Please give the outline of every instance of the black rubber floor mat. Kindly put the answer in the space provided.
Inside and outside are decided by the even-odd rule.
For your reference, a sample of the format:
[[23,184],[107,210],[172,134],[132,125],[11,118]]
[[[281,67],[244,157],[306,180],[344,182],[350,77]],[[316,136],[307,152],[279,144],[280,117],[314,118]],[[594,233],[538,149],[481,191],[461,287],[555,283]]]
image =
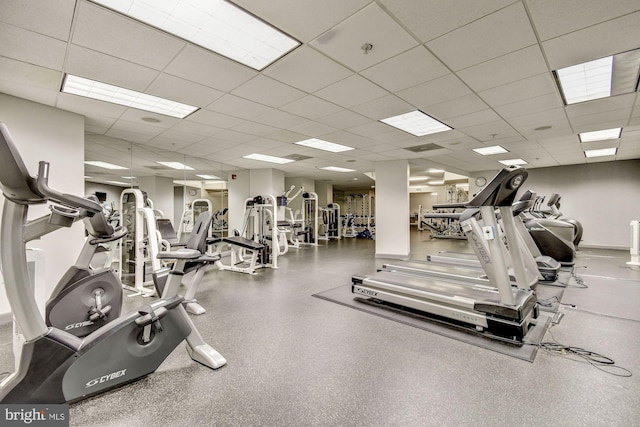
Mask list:
[[520,359],[533,362],[538,350],[537,344],[541,342],[551,322],[550,314],[541,312],[535,325],[529,331],[524,340],[527,344],[515,344],[506,340],[498,339],[474,332],[464,328],[435,320],[429,317],[407,312],[387,306],[382,306],[362,299],[351,293],[351,285],[345,285],[315,294],[312,296],[328,301],[365,312],[427,331]]

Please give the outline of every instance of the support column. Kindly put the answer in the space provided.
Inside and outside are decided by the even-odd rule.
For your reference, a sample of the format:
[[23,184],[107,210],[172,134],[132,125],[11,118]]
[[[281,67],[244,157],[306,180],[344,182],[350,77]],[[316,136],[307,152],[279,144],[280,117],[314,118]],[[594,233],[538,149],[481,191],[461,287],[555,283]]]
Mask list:
[[171,219],[174,226],[177,230],[178,226],[179,218],[172,218],[174,211],[174,188],[173,179],[168,177],[150,176],[138,178],[139,186],[140,190],[145,191],[147,195],[152,201],[155,209],[162,211],[165,218]]
[[409,256],[410,250],[410,210],[409,187],[409,165],[407,160],[376,162],[375,174],[376,180],[375,203],[376,245],[376,258],[405,258]]

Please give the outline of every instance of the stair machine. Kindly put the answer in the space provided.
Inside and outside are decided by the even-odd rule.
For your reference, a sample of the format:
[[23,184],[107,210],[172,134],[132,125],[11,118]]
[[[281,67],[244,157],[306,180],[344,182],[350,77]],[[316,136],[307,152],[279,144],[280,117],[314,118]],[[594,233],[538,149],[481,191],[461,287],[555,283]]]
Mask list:
[[356,299],[413,310],[459,326],[470,328],[488,335],[521,342],[538,315],[535,292],[531,289],[522,255],[519,250],[511,250],[517,287],[511,287],[503,248],[504,244],[499,237],[495,208],[497,207],[503,219],[505,236],[509,247],[515,248],[519,245],[511,209],[516,193],[528,176],[527,171],[520,167],[509,167],[501,170],[482,191],[469,202],[469,206],[479,208],[484,224],[481,228],[474,215],[462,221],[463,228],[468,233],[471,245],[485,267],[489,285],[481,285],[458,278],[433,278],[390,271],[382,271],[367,275],[353,275],[352,280],[352,293],[357,295]]
[[[88,199],[55,191],[48,186],[49,163],[40,161],[37,177],[31,177],[5,125],[0,122],[0,182],[5,199],[1,225],[1,262],[7,296],[16,321],[25,337],[17,370],[0,383],[0,402],[25,404],[36,403],[63,403],[79,400],[134,381],[155,371],[164,360],[183,340],[191,358],[208,367],[215,369],[226,364],[226,360],[204,341],[182,304],[183,298],[177,295],[180,278],[168,282],[161,298],[122,315],[96,331],[81,339],[55,327],[47,327],[38,307],[29,282],[25,244],[64,227],[70,227],[75,221],[94,215],[103,209],[100,205]],[[34,220],[27,220],[30,206],[49,203],[50,213]]]

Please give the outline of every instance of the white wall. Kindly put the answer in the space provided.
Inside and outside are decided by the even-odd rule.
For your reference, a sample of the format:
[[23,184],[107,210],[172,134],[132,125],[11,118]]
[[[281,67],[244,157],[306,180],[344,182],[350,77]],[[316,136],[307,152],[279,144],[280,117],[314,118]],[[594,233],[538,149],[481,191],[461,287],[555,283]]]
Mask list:
[[549,168],[530,169],[528,179],[525,184],[525,188],[547,196],[554,192],[561,195],[561,211],[566,217],[574,218],[582,223],[584,227],[582,247],[607,247],[628,249],[630,245],[630,220],[640,220],[640,160],[627,160],[625,161],[607,162]]
[[252,196],[263,195],[272,195],[275,197],[282,195],[284,192],[285,187],[284,172],[274,169],[258,169],[249,171],[250,177],[250,193]]
[[[46,160],[51,164],[49,186],[62,192],[79,195],[84,195],[84,120],[82,116],[0,93],[0,120],[6,124],[28,169],[32,175],[36,175],[39,161]],[[47,281],[47,294],[52,290],[58,280],[70,265],[74,263],[84,241],[83,227],[80,222],[68,229],[62,229],[29,244],[29,246],[45,250],[46,261],[44,270]],[[33,206],[30,210],[29,219],[46,214],[49,210],[44,206]],[[3,286],[0,292],[0,314],[5,314],[9,311]]]
[[166,218],[172,219],[172,223],[176,224],[176,219],[171,217],[174,213],[174,187],[173,178],[152,176],[153,177],[139,177],[138,180],[140,190],[145,191],[153,203],[154,209],[161,210]]
[[318,202],[319,206],[325,207],[329,204],[334,202],[333,197],[333,185],[329,183],[320,181],[316,181],[314,185],[315,185],[315,191],[318,196]]
[[[519,194],[526,190],[534,191],[539,195],[549,196],[553,192],[561,195],[561,211],[565,216],[580,221],[584,227],[582,247],[595,247],[628,249],[630,245],[630,229],[629,224],[632,219],[640,219],[640,160],[626,160],[613,162],[601,162],[588,164],[528,169],[529,176]],[[484,176],[489,180],[495,175],[496,171],[473,173],[469,180],[471,193],[479,191],[474,181],[476,176]]]
[[376,177],[375,217],[376,221],[376,257],[394,257],[401,258],[409,256],[410,244],[409,182],[409,165],[407,160],[377,162],[375,171]]

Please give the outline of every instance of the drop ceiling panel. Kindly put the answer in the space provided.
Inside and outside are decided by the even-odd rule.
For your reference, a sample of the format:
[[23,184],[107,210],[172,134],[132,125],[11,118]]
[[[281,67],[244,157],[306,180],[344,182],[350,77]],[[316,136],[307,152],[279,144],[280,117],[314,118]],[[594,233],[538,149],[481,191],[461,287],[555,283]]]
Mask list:
[[348,110],[343,110],[336,113],[331,114],[327,116],[317,119],[318,122],[323,123],[334,128],[339,129],[344,129],[354,127],[369,122],[370,120],[363,116],[352,111]]
[[302,41],[307,42],[351,15],[370,2],[370,0],[351,0],[347,2],[343,0],[325,0],[321,2],[274,0],[266,2],[262,0],[236,0],[235,3]]
[[485,0],[481,1],[465,0],[430,0],[426,2],[422,0],[382,0],[383,6],[399,19],[417,36],[424,42],[442,35],[491,13],[509,4],[513,0]]
[[263,73],[265,75],[309,93],[314,92],[351,75],[353,72],[311,48],[306,46],[303,46],[298,48],[266,69]]
[[253,121],[278,128],[289,129],[306,122],[307,119],[287,112],[274,109],[264,114],[255,117]]
[[67,73],[122,87],[133,90],[143,92],[158,75],[158,71],[111,56],[77,46],[70,45],[65,70]]
[[216,127],[226,129],[236,126],[243,122],[244,120],[217,112],[201,109],[188,116],[185,120],[187,121],[199,123]]
[[424,108],[432,105],[437,104],[471,94],[471,90],[456,76],[452,74],[444,76],[396,93],[399,97],[419,108]]
[[313,121],[307,121],[303,123],[293,127],[290,129],[301,137],[292,142],[302,141],[300,140],[308,139],[308,137],[319,137],[336,131],[336,128],[329,126],[325,124]]
[[458,76],[476,92],[500,86],[542,73],[548,72],[547,67],[539,46],[536,44],[482,63],[458,72]]
[[61,70],[63,65],[66,48],[66,43],[57,39],[46,36],[11,25],[3,23],[0,23],[0,52],[0,56],[16,59],[20,61],[56,70]]
[[267,138],[286,143],[291,143],[309,138],[307,137],[309,136],[287,130],[281,130],[268,135],[267,134]]
[[[120,117],[120,119],[128,123],[139,123],[146,127],[165,129],[167,129],[179,123],[181,119],[136,109],[134,108],[127,108]],[[144,121],[143,118],[150,118],[158,120],[156,123]]]
[[228,129],[216,134],[214,138],[239,143],[246,143],[255,140],[257,136],[229,129]]
[[554,70],[637,48],[640,47],[640,11],[631,14],[546,41],[542,45],[550,67]]
[[452,100],[429,106],[423,111],[434,117],[438,117],[439,119],[444,120],[453,117],[472,113],[487,109],[487,104],[475,94],[470,94]]
[[333,84],[315,93],[315,95],[319,97],[334,103],[343,107],[348,108],[379,98],[388,94],[388,92],[358,75],[354,75],[339,82]]
[[222,96],[224,93],[218,90],[174,76],[162,72],[147,89],[147,93],[175,101],[202,108],[210,104]]
[[558,93],[557,88],[551,75],[547,72],[541,74],[496,87],[480,92],[479,95],[486,103],[493,107],[495,107],[535,97],[552,93]]
[[271,107],[261,104],[236,96],[227,93],[205,108],[209,110],[223,113],[249,120],[256,116],[263,114],[271,110]]
[[130,123],[126,123],[118,120],[106,133],[107,136],[123,139],[137,143],[143,144],[149,142],[154,137],[161,133],[162,129],[157,128],[151,129],[142,125],[136,126]]
[[306,94],[299,90],[270,78],[263,75],[259,75],[244,83],[235,89],[231,91],[232,94],[256,102],[273,107],[279,107],[302,97]]
[[527,0],[526,2],[535,27],[541,40],[546,40],[612,19],[638,10],[640,6],[636,0],[626,0],[591,2],[583,7],[579,7],[572,2],[549,0]]
[[75,24],[72,40],[74,44],[98,51],[158,70],[163,69],[178,53],[185,46],[185,42],[160,31],[102,7],[85,2],[80,2]]
[[58,96],[57,107],[67,111],[69,111],[86,116],[92,116],[106,118],[111,118],[115,119],[120,117],[127,109],[127,107],[70,94],[60,93]]
[[584,115],[572,118],[570,118],[570,122],[573,128],[578,132],[583,132],[623,127],[627,125],[629,118],[629,110],[625,109],[621,110],[616,110],[590,115]]
[[312,95],[308,95],[283,106],[280,109],[296,115],[310,119],[314,119],[328,115],[342,110],[342,108],[334,104],[319,98]]
[[506,119],[522,116],[547,110],[561,108],[563,107],[563,103],[559,96],[553,92],[549,94],[540,96],[508,104],[495,108],[496,112]]
[[436,57],[423,46],[418,46],[413,49],[391,58],[360,73],[363,76],[393,93],[445,75],[450,72]]
[[101,118],[97,118],[85,117],[85,133],[97,133],[101,134],[106,133],[111,126],[115,123],[116,119]]
[[323,136],[329,141],[345,145],[355,148],[362,148],[366,149],[371,146],[378,143],[369,138],[349,132],[343,131],[337,131]]
[[177,151],[182,149],[194,143],[182,141],[177,141],[174,139],[160,136],[152,139],[147,143],[145,145],[153,148],[171,150],[171,152]]
[[514,126],[521,126],[525,125],[532,126],[544,126],[552,123],[563,122],[568,124],[565,114],[564,109],[560,107],[557,108],[530,114],[525,116],[511,118],[507,121]]
[[[354,70],[360,71],[416,46],[418,42],[399,25],[374,2],[367,6],[309,43],[311,46],[337,61]],[[360,48],[366,43],[370,43],[373,47],[367,54]]]
[[204,137],[208,137],[216,134],[224,129],[205,124],[194,122],[187,120],[183,120],[176,124],[173,128],[173,130],[183,132],[191,133],[203,136]]
[[500,116],[497,115],[494,111],[489,109],[486,109],[481,111],[475,112],[469,114],[453,117],[448,118],[446,122],[450,127],[457,128],[467,128],[479,124],[496,121],[500,120]]
[[232,128],[233,130],[247,134],[258,136],[265,136],[273,133],[278,130],[277,128],[254,122],[246,121]]
[[0,92],[26,99],[30,99],[48,105],[54,105],[62,77],[60,72],[22,62],[0,57]]
[[480,141],[486,141],[498,138],[504,138],[518,136],[518,134],[509,124],[502,120],[484,123],[458,128],[458,130]]
[[388,95],[372,101],[352,107],[352,110],[374,120],[379,120],[404,113],[413,109],[412,105],[399,98],[394,95]]
[[457,71],[506,54],[537,43],[536,38],[522,3],[517,2],[494,13],[453,31],[427,43],[427,47],[439,57],[447,66]]
[[629,94],[621,95],[574,104],[566,106],[567,115],[568,115],[570,119],[580,116],[597,114],[597,113],[615,110],[627,109],[630,115],[632,109],[635,101],[636,95],[634,92]]
[[75,5],[75,0],[50,0],[45,2],[18,0],[3,0],[0,4],[0,21],[4,22],[51,37],[66,41],[68,39]]
[[223,91],[229,91],[257,75],[256,71],[201,48],[195,46],[187,45],[164,70],[164,72],[213,88]]

